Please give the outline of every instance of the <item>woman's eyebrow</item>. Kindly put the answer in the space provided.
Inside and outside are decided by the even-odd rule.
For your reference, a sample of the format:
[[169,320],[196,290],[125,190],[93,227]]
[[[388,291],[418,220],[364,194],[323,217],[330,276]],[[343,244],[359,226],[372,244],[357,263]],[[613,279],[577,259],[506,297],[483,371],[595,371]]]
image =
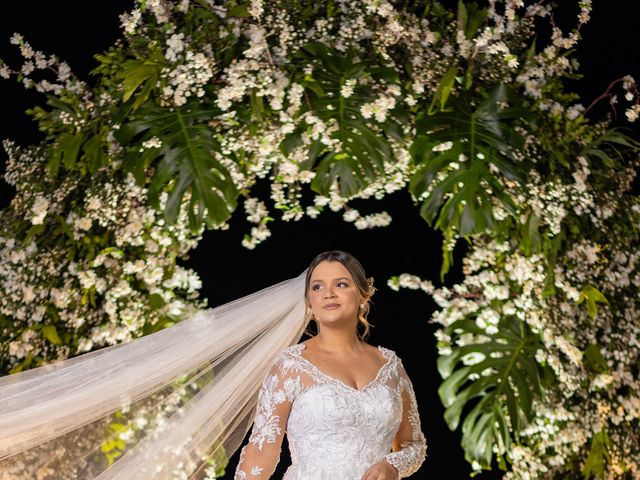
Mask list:
[[[349,280],[349,278],[347,277],[339,277],[332,280]],[[312,280],[311,283],[319,282],[323,282],[323,280],[319,279],[315,279],[317,280]]]

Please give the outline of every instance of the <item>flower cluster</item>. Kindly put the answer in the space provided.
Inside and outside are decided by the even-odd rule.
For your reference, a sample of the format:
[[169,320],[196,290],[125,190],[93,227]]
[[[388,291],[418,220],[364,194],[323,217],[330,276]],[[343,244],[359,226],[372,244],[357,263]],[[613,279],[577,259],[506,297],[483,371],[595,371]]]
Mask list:
[[[206,93],[204,87],[208,84],[213,76],[214,67],[213,62],[201,53],[194,53],[187,51],[184,59],[184,63],[172,70],[167,68],[162,71],[166,86],[162,89],[162,103],[169,105],[173,104],[177,106],[184,105],[189,97],[193,96],[198,97],[203,97]],[[175,57],[176,48],[168,50],[166,55],[169,56],[169,51]]]
[[[16,45],[19,49],[24,62],[18,71],[14,71],[0,59],[0,78],[8,79],[13,75],[20,75],[23,85],[27,88],[33,88],[42,93],[51,93],[58,95],[65,91],[79,93],[85,91],[86,85],[75,77],[67,63],[59,61],[55,55],[47,56],[42,51],[36,50],[26,41],[22,35],[14,33],[10,40],[11,44]],[[54,81],[48,80],[46,77],[38,80],[32,76],[36,73],[41,73],[43,77],[47,73],[56,75]]]
[[256,224],[257,226],[251,229],[250,235],[246,235],[242,242],[243,246],[249,249],[255,248],[256,244],[268,238],[271,234],[267,226],[267,222],[273,219],[268,216],[268,211],[264,203],[258,199],[254,198],[250,198],[245,201],[245,209],[247,213],[247,219],[252,223]]
[[[113,174],[106,171],[92,182],[76,180],[60,184],[47,179],[42,151],[38,148],[22,149],[6,142],[5,148],[10,154],[6,177],[18,190],[10,208],[2,212],[3,230],[0,239],[1,258],[0,269],[2,273],[0,313],[13,319],[12,329],[3,331],[4,369],[19,370],[32,364],[63,358],[99,347],[128,341],[140,335],[145,325],[152,326],[162,321],[175,322],[203,303],[197,298],[201,283],[196,273],[176,265],[176,259],[195,247],[200,237],[189,230],[185,211],[176,224],[169,226],[148,201],[145,188],[138,186],[130,174],[116,184]],[[47,231],[51,241],[36,235],[28,242],[18,242],[12,229],[22,224],[31,225],[34,233]],[[62,334],[71,335],[72,341],[61,343]],[[70,245],[76,245],[74,255],[70,255]]]

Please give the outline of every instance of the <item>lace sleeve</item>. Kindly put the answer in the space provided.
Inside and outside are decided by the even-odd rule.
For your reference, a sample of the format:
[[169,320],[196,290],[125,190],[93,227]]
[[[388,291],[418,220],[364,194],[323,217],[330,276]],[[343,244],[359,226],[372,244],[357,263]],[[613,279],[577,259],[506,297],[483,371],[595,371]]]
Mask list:
[[281,451],[281,446],[292,402],[302,388],[299,376],[295,378],[287,374],[286,362],[281,354],[265,378],[259,392],[257,406],[252,429],[248,444],[244,446],[241,452],[239,463],[233,480],[252,479],[250,480],[268,479],[272,475],[279,460]]
[[400,426],[393,443],[393,452],[386,455],[386,460],[398,470],[400,478],[408,477],[417,471],[423,463],[426,456],[426,440],[421,428],[419,415],[415,395],[412,384],[401,363],[399,369],[399,387],[403,401],[403,409],[402,420]]

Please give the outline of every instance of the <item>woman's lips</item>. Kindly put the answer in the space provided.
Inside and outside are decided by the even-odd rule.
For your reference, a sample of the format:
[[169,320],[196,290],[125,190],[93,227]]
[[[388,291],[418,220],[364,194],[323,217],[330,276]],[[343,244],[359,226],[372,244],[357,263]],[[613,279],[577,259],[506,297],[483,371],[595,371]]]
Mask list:
[[328,304],[323,307],[325,309],[332,309],[337,308],[341,305],[339,304],[331,303],[333,304]]

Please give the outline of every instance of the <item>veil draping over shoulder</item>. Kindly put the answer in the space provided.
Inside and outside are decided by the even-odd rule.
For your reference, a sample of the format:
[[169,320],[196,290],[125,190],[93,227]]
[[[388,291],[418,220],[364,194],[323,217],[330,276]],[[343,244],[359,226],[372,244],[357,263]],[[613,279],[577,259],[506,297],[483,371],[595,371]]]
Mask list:
[[213,478],[212,472],[221,468],[240,445],[251,424],[259,388],[275,356],[282,350],[298,341],[305,327],[304,283],[306,270],[302,274],[226,304],[204,311],[168,328],[125,344],[109,347],[60,362],[0,378],[0,478],[59,479],[170,479]]

